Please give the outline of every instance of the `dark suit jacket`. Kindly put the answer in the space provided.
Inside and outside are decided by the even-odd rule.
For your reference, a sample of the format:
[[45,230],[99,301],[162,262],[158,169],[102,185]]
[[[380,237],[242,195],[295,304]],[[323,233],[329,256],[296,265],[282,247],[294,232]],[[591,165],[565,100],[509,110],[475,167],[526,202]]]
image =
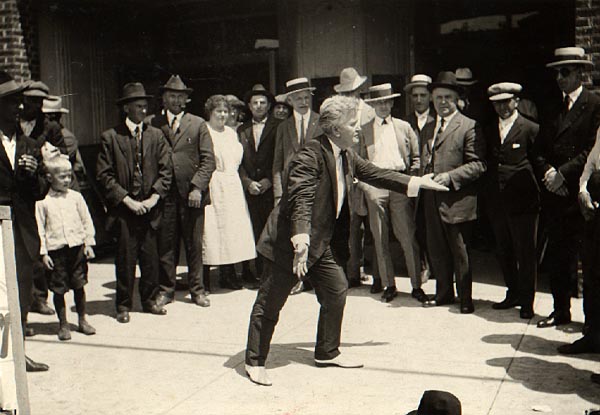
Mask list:
[[[349,211],[346,202],[339,217],[336,221],[337,192],[336,163],[330,141],[324,134],[310,141],[297,153],[290,163],[287,186],[285,186],[282,200],[272,211],[258,244],[257,249],[261,254],[278,264],[291,269],[294,254],[290,238],[298,234],[310,234],[310,245],[308,259],[308,267],[312,266],[323,254],[329,246],[343,263],[348,257],[348,231]],[[351,199],[353,190],[352,183],[354,177],[371,185],[399,192],[406,192],[410,176],[378,168],[361,158],[352,150],[348,150],[348,173],[345,177],[347,193],[347,200]]]
[[548,197],[549,201],[548,205],[560,205],[576,214],[578,213],[577,202],[577,197],[579,190],[579,180],[588,155],[595,142],[595,135],[600,123],[600,97],[584,88],[581,94],[565,117],[562,113],[562,103],[558,103],[553,116],[550,121],[542,123],[539,136],[534,147],[535,172],[540,182],[548,168],[552,166],[564,176],[569,192],[569,197],[560,197],[543,190],[544,199]]
[[[433,173],[437,174],[447,172],[450,177],[450,192],[435,192],[435,200],[442,220],[447,223],[454,224],[475,220],[477,216],[477,187],[475,182],[482,176],[486,169],[484,161],[485,145],[480,128],[476,122],[457,111],[442,133],[436,138],[433,168]],[[421,169],[422,173],[431,157],[431,146],[435,131],[435,123],[428,123],[422,131]]]
[[519,114],[503,143],[501,143],[497,121],[486,126],[484,133],[486,141],[487,170],[484,181],[482,192],[488,202],[490,208],[499,207],[511,213],[518,213],[537,212],[539,208],[539,189],[532,166],[533,156],[532,152],[534,143],[539,131],[538,125]]
[[41,165],[41,159],[40,148],[36,141],[24,135],[17,136],[15,162],[15,171],[12,167],[5,151],[4,146],[0,145],[0,205],[7,205],[12,208],[13,226],[18,228],[23,238],[28,254],[32,260],[39,258],[40,243],[35,216],[35,202],[43,198],[42,190],[38,178],[38,174],[28,174],[18,166],[18,160],[24,154],[34,155]]
[[[103,191],[108,205],[108,212],[107,229],[111,229],[118,215],[131,211],[122,204],[123,199],[128,195],[132,188],[135,165],[135,150],[131,145],[131,134],[124,122],[115,127],[103,132],[101,136],[101,147],[97,162],[97,180]],[[169,145],[164,138],[161,131],[144,123],[142,139],[142,198],[148,198],[155,192],[162,200],[167,194],[170,188],[172,179],[172,169]],[[151,226],[156,229],[159,223],[162,209],[160,203],[149,213]]]
[[[260,138],[258,150],[256,150],[255,141],[252,125],[252,120],[247,121],[238,128],[238,132],[243,148],[243,159],[240,168],[240,175],[244,189],[247,191],[248,187],[252,181],[259,181],[266,178],[272,183],[273,181],[273,164],[277,126],[281,122],[269,114]],[[269,189],[268,193],[272,193],[272,189]]]
[[[30,135],[30,137],[36,141],[40,147],[47,141],[56,147],[60,149],[63,154],[68,154],[66,144],[65,144],[62,132],[62,126],[58,123],[54,121],[49,121],[41,111],[36,119],[36,123]],[[18,135],[24,134],[18,121],[17,124],[17,131]]]
[[182,116],[178,130],[174,133],[169,127],[166,115],[162,114],[150,117],[146,120],[153,126],[161,130],[166,138],[170,148],[173,170],[173,181],[181,197],[187,200],[190,191],[196,188],[203,192],[203,206],[209,202],[207,194],[211,176],[216,167],[211,137],[204,120],[196,115],[186,113]]
[[[421,130],[418,126],[418,120],[414,110],[413,109],[406,117],[402,118],[409,123],[413,129],[417,134],[420,134]],[[430,108],[426,124],[431,122],[435,122],[437,114],[434,108]]]
[[[296,127],[296,122],[293,115],[281,122],[277,128],[275,148],[274,152],[273,171],[273,190],[275,198],[281,197],[283,192],[282,183],[286,179],[281,177],[285,175],[290,161],[300,148],[300,144],[298,141],[298,133]],[[305,141],[313,138],[323,133],[318,124],[319,118],[319,114],[310,110],[308,125],[305,135]]]

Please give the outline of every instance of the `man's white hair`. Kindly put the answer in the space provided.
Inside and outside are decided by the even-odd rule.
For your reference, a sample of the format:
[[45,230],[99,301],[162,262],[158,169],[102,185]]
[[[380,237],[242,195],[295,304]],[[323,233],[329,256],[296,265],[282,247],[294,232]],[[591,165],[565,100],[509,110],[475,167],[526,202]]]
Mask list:
[[319,123],[321,128],[325,134],[330,136],[333,135],[333,128],[338,126],[356,114],[358,108],[359,102],[357,98],[338,95],[325,99],[320,108],[320,116]]

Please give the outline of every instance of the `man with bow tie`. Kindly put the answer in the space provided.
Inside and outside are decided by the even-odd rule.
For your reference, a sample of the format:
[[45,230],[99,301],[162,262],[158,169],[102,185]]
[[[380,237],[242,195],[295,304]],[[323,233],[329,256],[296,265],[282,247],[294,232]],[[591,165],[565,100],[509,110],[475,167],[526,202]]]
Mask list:
[[208,307],[210,303],[205,291],[202,261],[202,236],[204,220],[204,207],[208,202],[208,184],[215,167],[215,162],[212,141],[204,120],[198,116],[185,112],[185,107],[193,90],[185,85],[178,75],[173,75],[161,88],[164,113],[150,117],[147,121],[153,126],[161,130],[170,149],[173,172],[172,186],[163,203],[163,216],[158,230],[159,276],[160,291],[156,304],[163,306],[175,300],[176,272],[179,256],[180,239],[183,239],[188,267],[187,279],[192,302],[201,307]]

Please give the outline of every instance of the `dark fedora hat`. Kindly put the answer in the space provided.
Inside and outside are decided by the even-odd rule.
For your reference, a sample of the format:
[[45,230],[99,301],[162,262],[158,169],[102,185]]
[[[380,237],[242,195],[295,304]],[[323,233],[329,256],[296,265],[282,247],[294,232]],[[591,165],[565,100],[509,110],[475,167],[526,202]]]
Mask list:
[[446,88],[454,90],[462,94],[463,88],[457,81],[455,73],[450,71],[441,71],[438,75],[435,82],[428,85],[428,90],[432,91],[437,88]]
[[122,97],[117,100],[117,104],[122,104],[139,99],[148,99],[152,98],[152,95],[147,95],[144,87],[141,83],[137,82],[129,83],[124,85],[123,90]]
[[18,84],[13,78],[10,74],[4,71],[0,71],[0,98],[8,96],[14,94],[22,92],[25,87],[23,84]]
[[193,92],[193,88],[188,88],[185,84],[181,79],[179,75],[172,75],[167,82],[163,86],[159,87],[160,92],[168,91],[181,92],[185,93],[189,95]]
[[451,393],[445,391],[429,390],[424,392],[417,410],[409,413],[406,415],[461,415],[462,413],[461,404],[457,397]]
[[274,99],[273,95],[261,84],[255,84],[250,91],[247,91],[244,96],[244,101],[249,104],[250,99],[254,96],[261,95],[259,96],[264,96],[268,99],[270,103],[273,103]]

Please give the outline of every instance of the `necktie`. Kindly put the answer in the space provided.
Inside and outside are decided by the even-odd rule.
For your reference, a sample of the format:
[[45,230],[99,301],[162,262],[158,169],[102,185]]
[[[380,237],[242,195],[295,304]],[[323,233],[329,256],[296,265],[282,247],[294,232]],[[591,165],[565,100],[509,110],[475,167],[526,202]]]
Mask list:
[[382,121],[382,125],[387,125],[387,123],[386,119],[383,119]]
[[302,115],[300,122],[301,126],[300,127],[300,147],[303,147],[304,145],[305,138],[305,134],[304,119]]
[[141,130],[139,126],[137,126],[135,130],[135,139],[136,145],[135,149],[136,157],[136,167],[138,171],[141,171],[140,165],[141,159],[141,141],[142,137],[141,134]]
[[342,159],[342,166],[344,174],[344,179],[345,181],[345,177],[348,175],[349,171],[348,160],[347,156],[347,152],[346,150],[342,150],[340,153],[340,155]]
[[435,155],[435,143],[439,137],[443,132],[445,124],[445,119],[441,118],[440,126],[437,131],[434,137],[429,145],[430,147],[430,154],[429,161],[426,167],[426,173],[430,173],[433,172],[434,163]]
[[176,129],[177,117],[173,117],[173,119],[170,127],[173,132],[176,132]]
[[563,113],[566,114],[570,110],[569,106],[570,107],[571,100],[569,95],[565,95],[564,100],[564,104]]

